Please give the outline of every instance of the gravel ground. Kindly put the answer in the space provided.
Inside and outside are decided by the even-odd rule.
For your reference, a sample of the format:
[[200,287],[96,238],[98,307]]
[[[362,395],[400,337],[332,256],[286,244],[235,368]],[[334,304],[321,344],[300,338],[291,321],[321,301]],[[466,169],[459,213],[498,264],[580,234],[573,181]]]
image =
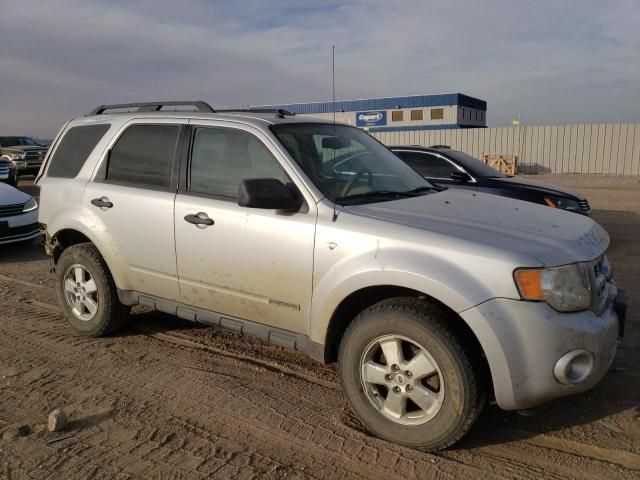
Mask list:
[[[38,245],[0,247],[0,471],[4,478],[387,478],[594,478],[621,479],[640,478],[640,403],[639,384],[640,339],[638,294],[640,290],[640,185],[637,178],[570,176],[535,176],[539,180],[565,185],[585,192],[594,210],[594,216],[612,235],[610,254],[617,282],[630,293],[630,311],[627,334],[611,371],[596,388],[585,394],[557,400],[521,415],[489,406],[469,435],[451,450],[432,455],[402,447],[369,436],[350,413],[338,387],[334,366],[319,365],[305,356],[212,327],[202,327],[158,313],[136,308],[125,331],[115,337],[92,339],[75,336],[57,309],[48,262]],[[70,422],[65,432],[47,432],[47,415],[56,408],[64,408]],[[21,187],[34,194],[34,188],[25,184]]]

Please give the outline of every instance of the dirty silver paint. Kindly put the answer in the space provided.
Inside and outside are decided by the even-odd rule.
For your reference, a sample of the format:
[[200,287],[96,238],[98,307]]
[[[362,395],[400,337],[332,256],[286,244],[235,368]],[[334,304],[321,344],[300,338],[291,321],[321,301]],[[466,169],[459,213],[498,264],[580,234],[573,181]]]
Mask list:
[[[540,267],[598,260],[609,246],[609,235],[590,218],[525,202],[461,190],[450,190],[418,197],[367,205],[335,208],[318,190],[269,130],[271,123],[318,122],[294,117],[280,118],[267,114],[213,114],[150,112],[83,117],[68,123],[61,132],[78,125],[109,123],[111,128],[96,147],[75,179],[48,178],[45,166],[38,182],[41,188],[40,218],[53,237],[65,228],[81,232],[95,244],[105,258],[119,290],[137,292],[293,332],[323,346],[331,317],[341,302],[351,294],[366,287],[385,285],[406,287],[436,299],[460,314],[477,336],[489,362],[499,404],[504,408],[519,408],[591,386],[603,374],[615,351],[617,317],[608,305],[599,316],[590,311],[568,314],[557,313],[545,304],[521,301],[512,277],[515,268]],[[254,135],[272,153],[300,191],[307,208],[293,214],[244,208],[230,201],[111,185],[96,181],[96,175],[106,160],[106,152],[126,127],[134,123],[191,124],[239,129]],[[585,384],[567,387],[554,382],[551,363],[571,348],[587,348],[597,356],[596,375]],[[204,211],[216,225],[200,229],[182,220],[185,215]],[[106,195],[117,206],[107,212],[91,206],[90,199]]]

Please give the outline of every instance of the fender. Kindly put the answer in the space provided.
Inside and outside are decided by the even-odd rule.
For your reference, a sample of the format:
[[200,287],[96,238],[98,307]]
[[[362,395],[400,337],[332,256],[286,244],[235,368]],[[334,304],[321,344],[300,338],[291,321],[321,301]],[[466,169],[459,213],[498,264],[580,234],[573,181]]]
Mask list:
[[482,269],[482,262],[475,265],[471,257],[461,264],[459,256],[455,260],[424,249],[409,249],[405,247],[383,248],[347,257],[331,265],[329,269],[316,277],[311,313],[310,337],[315,342],[324,344],[328,327],[334,313],[342,301],[354,292],[365,288],[385,285],[408,288],[425,294],[435,299],[458,313],[462,312],[496,296],[495,291],[499,288],[504,297],[517,299],[519,296],[512,279],[512,267],[507,261],[503,264],[492,263],[492,278],[502,278],[506,281],[487,284],[486,270]]
[[[94,215],[88,214],[85,208],[81,206],[74,207],[75,212],[64,211],[64,223],[57,223],[58,216],[54,217],[47,225],[47,230],[51,238],[55,239],[58,234],[64,230],[74,230],[80,232],[90,240],[96,247],[102,256],[107,265],[117,287],[126,290],[131,288],[129,279],[126,273],[126,264],[115,247],[115,243],[111,241],[108,234],[103,226],[99,226],[96,222],[99,222]],[[87,225],[93,225],[95,228],[88,228]],[[84,223],[90,219],[90,223]]]

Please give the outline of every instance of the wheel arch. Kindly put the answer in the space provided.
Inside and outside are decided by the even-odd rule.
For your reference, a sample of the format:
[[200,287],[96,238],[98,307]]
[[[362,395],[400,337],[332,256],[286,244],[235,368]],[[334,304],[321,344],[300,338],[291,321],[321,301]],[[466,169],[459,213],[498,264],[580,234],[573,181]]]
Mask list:
[[100,254],[107,266],[117,286],[123,285],[124,279],[118,270],[113,268],[111,259],[104,255],[104,249],[98,240],[91,232],[84,229],[73,226],[69,226],[59,229],[54,233],[46,232],[46,236],[47,250],[52,257],[54,265],[57,264],[59,258],[63,251],[72,246],[83,243],[90,243],[94,245]]
[[[410,288],[393,285],[375,285],[361,288],[351,293],[340,302],[334,311],[329,321],[325,337],[324,350],[324,363],[332,363],[336,361],[341,340],[348,326],[361,311],[379,302],[390,298],[399,297],[415,298],[422,301],[436,304],[448,312],[452,321],[448,324],[456,335],[463,341],[467,347],[475,351],[486,361],[484,350],[477,336],[463,318],[453,309],[438,299],[423,292]],[[487,372],[489,372],[489,367],[487,362]]]

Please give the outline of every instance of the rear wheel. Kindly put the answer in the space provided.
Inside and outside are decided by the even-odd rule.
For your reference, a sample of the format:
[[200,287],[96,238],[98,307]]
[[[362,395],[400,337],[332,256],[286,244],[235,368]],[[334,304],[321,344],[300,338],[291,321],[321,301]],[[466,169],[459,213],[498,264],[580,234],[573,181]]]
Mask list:
[[396,298],[381,302],[361,312],[348,328],[340,345],[339,364],[340,380],[349,403],[366,428],[381,437],[399,444],[431,450],[446,448],[461,438],[473,425],[485,403],[484,375],[480,368],[481,362],[448,327],[451,314],[441,307],[414,299]]
[[115,332],[124,324],[129,312],[129,307],[120,303],[117,295],[117,291],[114,281],[104,260],[95,246],[89,243],[85,243],[72,246],[63,251],[56,266],[56,287],[59,303],[66,317],[76,331],[82,335],[93,336],[97,337]]

